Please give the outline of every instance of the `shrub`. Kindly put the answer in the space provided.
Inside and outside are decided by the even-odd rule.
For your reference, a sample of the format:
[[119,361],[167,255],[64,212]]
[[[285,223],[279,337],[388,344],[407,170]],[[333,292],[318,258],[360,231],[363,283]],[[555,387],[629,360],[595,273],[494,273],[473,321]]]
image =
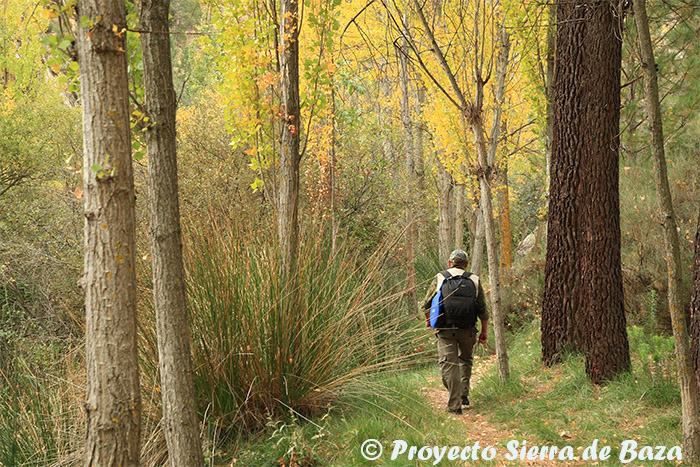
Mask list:
[[[245,223],[213,218],[187,229],[185,255],[189,310],[191,315],[194,376],[200,411],[210,431],[210,439],[225,441],[242,429],[261,428],[272,419],[295,413],[302,417],[320,413],[334,402],[363,396],[373,390],[363,382],[369,374],[393,370],[414,357],[416,328],[421,324],[415,314],[395,305],[406,284],[392,285],[383,266],[385,249],[380,249],[364,263],[360,263],[351,245],[341,245],[334,255],[323,229],[303,234],[295,274],[285,278],[271,230],[257,227],[257,236]],[[157,374],[157,357],[154,319],[142,323],[142,334],[145,341],[144,366]]]

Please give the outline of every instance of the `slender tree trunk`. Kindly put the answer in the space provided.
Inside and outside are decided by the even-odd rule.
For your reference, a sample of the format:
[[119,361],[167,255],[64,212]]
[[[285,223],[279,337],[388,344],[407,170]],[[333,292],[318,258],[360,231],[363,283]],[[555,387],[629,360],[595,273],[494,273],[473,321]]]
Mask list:
[[278,230],[281,258],[287,272],[293,271],[294,267],[298,243],[298,215],[300,175],[299,170],[301,158],[300,151],[300,133],[301,129],[300,116],[299,75],[299,17],[298,10],[299,2],[295,0],[280,0],[280,18],[282,22],[280,33],[281,112],[282,116],[280,143],[278,214]]
[[331,114],[331,125],[332,129],[331,142],[331,157],[329,175],[329,185],[330,197],[329,197],[331,216],[331,251],[334,255],[337,248],[338,222],[336,211],[336,149],[337,142],[336,127],[336,121],[335,117],[336,111],[335,90],[335,86],[331,86],[331,103],[332,107]]
[[491,292],[491,299],[499,376],[502,381],[509,377],[508,361],[502,312],[500,305],[501,300],[499,279],[497,246],[495,236],[490,183],[491,181],[496,149],[499,138],[500,122],[509,50],[509,38],[504,24],[500,24],[498,41],[500,46],[497,61],[497,77],[496,102],[490,138],[490,146],[487,150],[482,121],[484,92],[484,81],[482,75],[482,66],[479,43],[481,38],[479,32],[482,21],[478,11],[474,16],[474,43],[475,59],[474,64],[475,98],[473,103],[468,103],[437,41],[418,1],[414,0],[416,11],[432,46],[432,50],[457,97],[456,101],[462,113],[462,122],[465,133],[471,129],[474,136],[479,166],[478,176],[481,190],[480,206],[484,217]]
[[496,151],[500,135],[500,121],[504,95],[505,77],[508,63],[509,47],[509,37],[503,24],[499,36],[500,46],[496,73],[497,87],[495,95],[496,104],[494,108],[494,113],[488,148],[484,135],[482,116],[484,89],[484,82],[477,64],[475,68],[476,94],[474,106],[469,114],[465,115],[465,119],[469,124],[473,133],[479,166],[479,171],[478,175],[481,194],[480,203],[484,220],[485,234],[489,275],[491,303],[496,347],[499,379],[503,381],[509,378],[509,368],[504,323],[501,305],[498,247],[496,240],[492,203],[492,195],[491,188]]
[[552,101],[555,70],[556,29],[555,25],[556,21],[556,3],[552,2],[548,5],[549,21],[547,28],[546,81],[545,86],[547,104],[546,105],[546,138],[545,149],[547,186],[549,186],[550,181],[553,132],[553,110]]
[[476,220],[474,240],[472,248],[471,267],[471,271],[478,276],[481,275],[484,255],[485,233],[485,227],[483,211],[480,205],[481,203],[479,199],[476,211]]
[[163,413],[163,427],[167,443],[170,466],[198,467],[204,464],[201,443],[190,348],[190,328],[186,300],[179,207],[176,144],[176,96],[173,84],[170,52],[169,19],[170,0],[142,0],[140,14],[141,32],[146,112],[151,121],[146,134],[148,155],[150,216],[154,303],[156,314]]
[[465,200],[464,195],[465,188],[464,184],[455,184],[455,213],[454,218],[455,224],[454,228],[455,236],[455,241],[454,246],[459,249],[463,249],[464,225],[464,213],[465,209],[464,204]]
[[438,246],[439,258],[441,265],[446,265],[448,261],[452,248],[454,222],[452,216],[454,211],[453,204],[453,181],[451,176],[440,162],[438,162]]
[[425,217],[423,200],[425,199],[424,160],[424,133],[422,121],[423,109],[426,98],[426,90],[424,85],[419,80],[416,84],[415,118],[414,119],[413,134],[414,152],[413,150],[414,162],[413,181],[415,188],[414,198],[416,201],[414,204],[415,208],[414,217],[414,248],[420,248]]
[[645,82],[645,98],[647,119],[650,125],[652,158],[656,181],[656,187],[659,206],[659,219],[663,227],[666,264],[668,272],[668,291],[669,311],[671,316],[679,376],[679,386],[681,391],[684,461],[692,463],[700,462],[700,416],[698,412],[698,389],[692,368],[685,311],[681,300],[682,278],[682,268],[677,228],[667,174],[662,121],[655,63],[645,4],[645,0],[635,0],[633,5]]
[[405,205],[406,227],[405,243],[407,267],[407,288],[409,299],[415,300],[416,278],[414,255],[415,233],[415,223],[413,207],[413,199],[415,188],[415,175],[413,129],[411,118],[410,91],[407,60],[409,51],[407,35],[406,14],[403,18],[404,31],[402,44],[399,56],[401,74],[400,78],[401,90],[401,115],[404,133],[404,147],[406,180]]
[[633,166],[637,166],[637,130],[639,125],[638,120],[638,104],[639,100],[637,94],[637,87],[638,83],[633,79],[636,73],[635,66],[635,61],[632,55],[629,59],[629,67],[627,75],[632,78],[628,86],[629,90],[629,101],[625,107],[629,107],[629,116],[627,124],[628,132],[627,130],[628,135],[627,139],[628,143],[627,160],[629,165]]
[[502,161],[501,167],[498,171],[497,192],[500,235],[500,269],[504,284],[511,284],[512,264],[512,243],[511,239],[512,235],[511,229],[508,181],[508,159]]
[[90,27],[79,27],[78,42],[83,122],[83,174],[85,199],[84,210],[84,273],[80,283],[84,286],[86,310],[87,430],[85,461],[87,466],[136,466],[139,462],[140,415],[141,409],[137,352],[135,252],[135,202],[131,154],[126,49],[125,2],[109,0],[79,0],[79,15],[89,18],[94,24]]

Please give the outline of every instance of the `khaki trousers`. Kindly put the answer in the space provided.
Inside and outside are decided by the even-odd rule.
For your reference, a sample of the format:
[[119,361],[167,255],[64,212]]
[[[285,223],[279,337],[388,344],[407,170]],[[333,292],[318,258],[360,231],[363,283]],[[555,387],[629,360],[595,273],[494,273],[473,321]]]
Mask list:
[[440,367],[442,382],[449,392],[448,409],[453,410],[461,409],[463,396],[468,398],[473,361],[473,349],[477,339],[476,329],[471,329],[441,329],[436,332]]

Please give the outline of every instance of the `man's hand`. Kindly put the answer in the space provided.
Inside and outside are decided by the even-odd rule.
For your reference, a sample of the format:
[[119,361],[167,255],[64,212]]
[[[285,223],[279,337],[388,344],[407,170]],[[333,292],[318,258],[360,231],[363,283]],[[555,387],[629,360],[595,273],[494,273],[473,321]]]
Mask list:
[[478,339],[479,344],[486,344],[488,337],[486,330],[484,329],[485,330],[481,332]]

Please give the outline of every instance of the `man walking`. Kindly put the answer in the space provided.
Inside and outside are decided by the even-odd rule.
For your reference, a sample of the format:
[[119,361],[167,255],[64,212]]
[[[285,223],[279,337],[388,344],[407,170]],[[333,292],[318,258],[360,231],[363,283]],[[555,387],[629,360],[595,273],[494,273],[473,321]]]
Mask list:
[[452,252],[449,258],[448,269],[437,274],[428,291],[422,307],[425,311],[427,326],[430,327],[429,311],[433,299],[437,293],[441,292],[440,314],[435,325],[438,348],[439,362],[442,380],[449,393],[447,408],[449,413],[462,414],[462,405],[469,407],[469,398],[470,380],[473,362],[473,348],[477,340],[477,316],[481,323],[481,330],[477,341],[483,345],[488,340],[487,331],[488,313],[479,277],[466,271],[468,261],[466,252],[458,248]]

